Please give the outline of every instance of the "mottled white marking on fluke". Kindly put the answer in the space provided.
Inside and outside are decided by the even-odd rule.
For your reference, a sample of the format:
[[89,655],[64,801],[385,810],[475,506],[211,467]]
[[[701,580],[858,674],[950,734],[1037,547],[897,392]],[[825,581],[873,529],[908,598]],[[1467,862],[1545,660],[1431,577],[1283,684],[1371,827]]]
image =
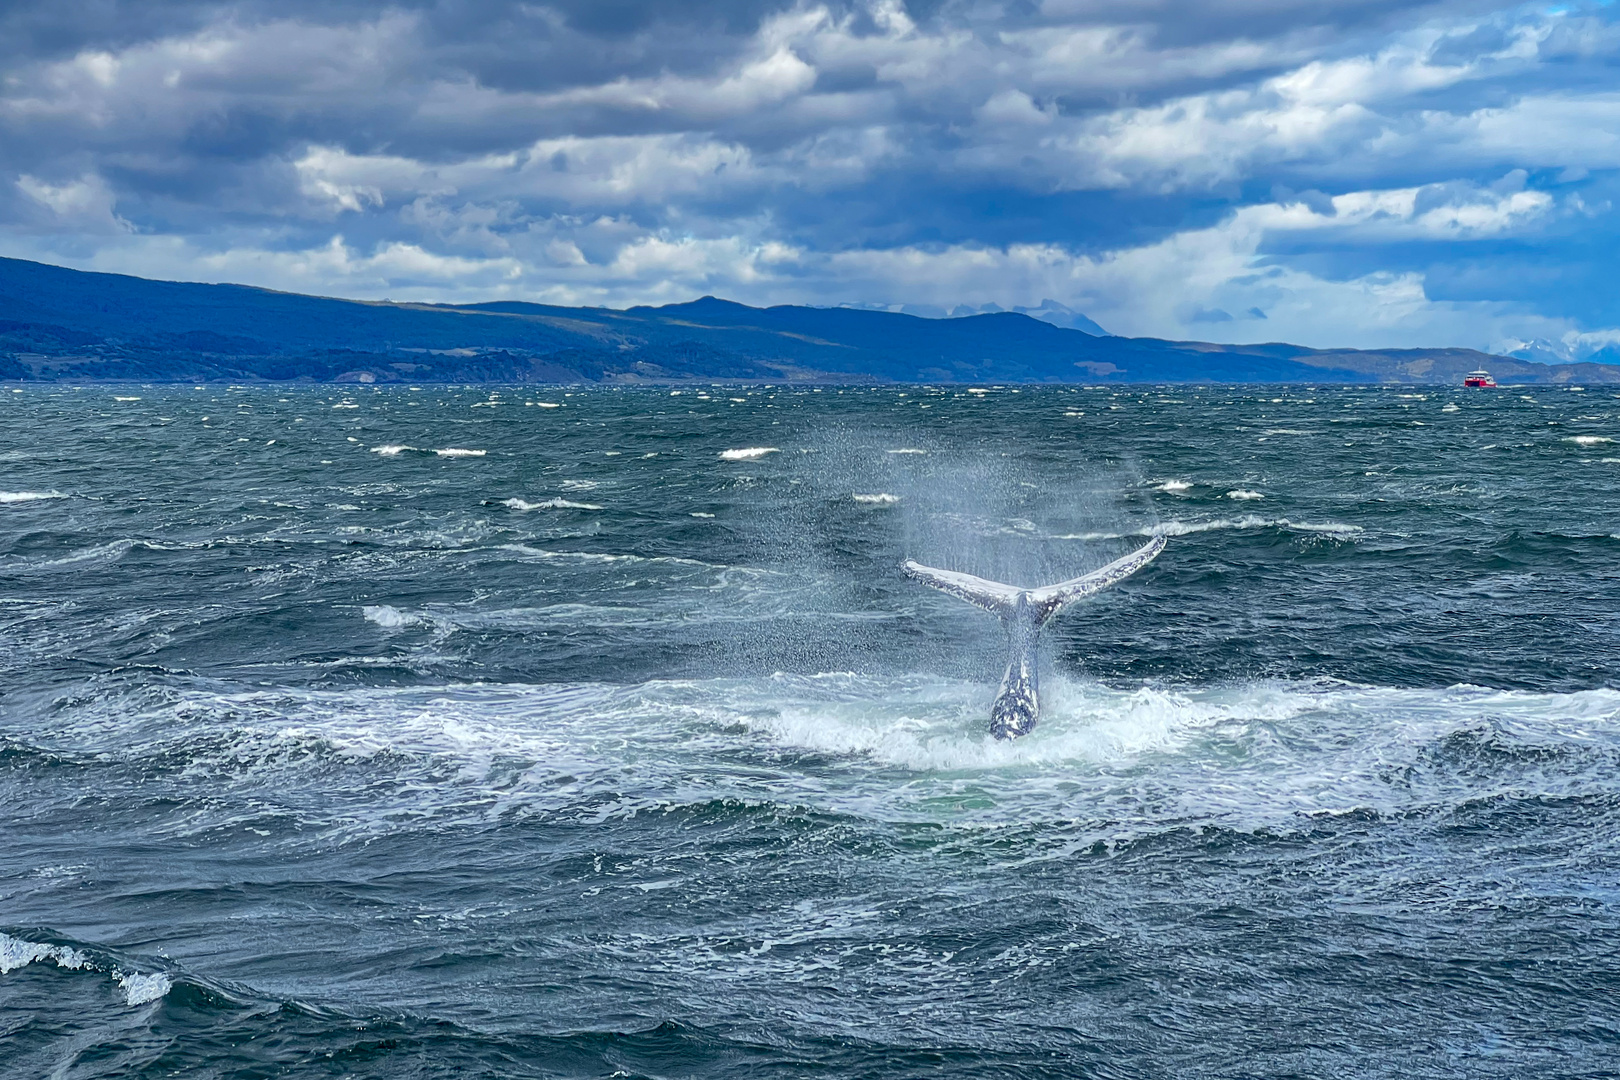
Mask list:
[[991,733],[998,739],[1014,738],[1032,732],[1039,718],[1038,665],[1036,648],[1041,629],[1065,606],[1114,585],[1151,562],[1166,546],[1166,537],[1158,535],[1140,549],[1089,574],[1049,586],[1028,590],[979,578],[970,574],[934,569],[907,559],[902,565],[903,575],[956,597],[998,616],[1007,630],[1010,653],[1009,664],[991,710]]

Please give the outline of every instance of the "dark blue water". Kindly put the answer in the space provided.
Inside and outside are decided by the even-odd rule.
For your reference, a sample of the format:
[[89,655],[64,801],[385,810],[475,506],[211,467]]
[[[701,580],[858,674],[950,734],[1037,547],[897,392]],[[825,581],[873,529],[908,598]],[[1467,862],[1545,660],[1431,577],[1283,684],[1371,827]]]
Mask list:
[[[0,387],[0,1072],[8,1077],[1599,1076],[1620,1071],[1620,404],[1609,392],[1350,389],[642,389]],[[991,619],[899,578],[903,557],[1032,586],[1081,573],[1133,549],[1156,530],[1171,538],[1158,562],[1051,627],[1044,720],[1031,737],[998,744],[985,728],[1003,657]]]

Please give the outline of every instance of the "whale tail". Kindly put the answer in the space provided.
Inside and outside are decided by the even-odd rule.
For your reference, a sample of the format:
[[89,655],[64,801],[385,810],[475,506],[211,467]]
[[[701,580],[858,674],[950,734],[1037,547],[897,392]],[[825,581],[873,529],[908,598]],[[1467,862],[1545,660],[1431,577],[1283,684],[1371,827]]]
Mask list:
[[904,576],[956,597],[998,616],[1007,630],[1011,655],[1007,670],[991,710],[991,732],[998,740],[1028,734],[1037,724],[1039,712],[1036,644],[1040,629],[1068,604],[1092,595],[1120,581],[1147,565],[1165,548],[1166,539],[1158,535],[1140,549],[1089,574],[1038,589],[1022,589],[959,572],[931,568],[907,559],[901,566]]
[[906,577],[954,596],[1006,620],[1015,618],[1032,621],[1038,629],[1070,603],[1092,595],[1119,582],[1147,565],[1164,549],[1167,540],[1160,534],[1138,550],[1086,575],[1037,589],[1023,589],[959,572],[935,569],[907,559],[901,566]]

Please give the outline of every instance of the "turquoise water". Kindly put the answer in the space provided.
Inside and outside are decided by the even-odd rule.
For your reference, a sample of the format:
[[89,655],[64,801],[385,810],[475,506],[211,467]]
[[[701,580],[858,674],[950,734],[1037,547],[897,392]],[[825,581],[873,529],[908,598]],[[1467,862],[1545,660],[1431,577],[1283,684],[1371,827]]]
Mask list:
[[[0,393],[0,1073],[18,1076],[1586,1076],[1611,1074],[1620,1040],[1620,678],[1620,408],[1607,391],[1339,388],[358,388],[28,387]],[[899,578],[903,557],[1030,586],[1081,574],[1159,532],[1171,541],[1154,565],[1049,627],[1044,720],[1028,739],[994,742],[985,723],[1003,659],[993,620]]]

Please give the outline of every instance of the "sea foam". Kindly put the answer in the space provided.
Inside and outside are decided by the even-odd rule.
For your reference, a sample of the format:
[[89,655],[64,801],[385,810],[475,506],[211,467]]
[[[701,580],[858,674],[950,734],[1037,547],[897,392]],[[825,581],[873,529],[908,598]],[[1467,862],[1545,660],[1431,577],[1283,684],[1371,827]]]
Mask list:
[[362,613],[367,620],[381,627],[393,629],[411,625],[420,621],[419,617],[401,611],[391,605],[367,605],[362,608]]
[[779,452],[779,448],[771,447],[749,447],[751,448],[731,449],[720,452],[719,457],[724,460],[748,460],[760,458],[766,455]]
[[1252,514],[1237,518],[1225,518],[1201,521],[1190,521],[1173,520],[1128,532],[1095,532],[1051,535],[1048,539],[1086,541],[1113,540],[1159,536],[1175,537],[1213,531],[1275,529],[1348,537],[1365,532],[1362,526],[1347,523],[1294,521],[1286,518],[1267,518]]
[[530,511],[542,509],[575,509],[596,511],[604,508],[600,505],[573,501],[560,498],[554,498],[538,502],[531,503],[520,498],[511,498],[503,501],[502,505],[514,510],[523,511]]

